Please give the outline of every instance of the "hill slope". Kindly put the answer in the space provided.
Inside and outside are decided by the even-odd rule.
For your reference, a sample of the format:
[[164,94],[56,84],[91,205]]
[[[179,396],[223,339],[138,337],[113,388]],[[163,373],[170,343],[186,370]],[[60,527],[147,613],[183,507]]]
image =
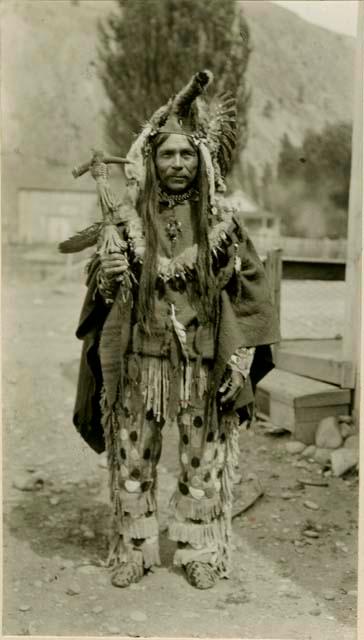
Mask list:
[[[96,22],[115,6],[110,0],[64,0],[58,3],[50,0],[16,1],[5,0],[2,7],[2,27],[3,91],[2,104],[4,169],[5,179],[11,183],[42,188],[59,184],[61,188],[70,188],[69,167],[85,158],[91,147],[104,144],[102,110],[109,106],[96,72],[97,50]],[[241,3],[250,25],[253,48],[249,68],[249,79],[252,90],[252,102],[250,116],[250,138],[244,157],[257,166],[276,159],[281,135],[286,131],[295,143],[300,141],[307,126],[319,129],[328,121],[351,118],[353,87],[354,39],[336,34],[306,22],[294,14],[274,4],[257,0]]]

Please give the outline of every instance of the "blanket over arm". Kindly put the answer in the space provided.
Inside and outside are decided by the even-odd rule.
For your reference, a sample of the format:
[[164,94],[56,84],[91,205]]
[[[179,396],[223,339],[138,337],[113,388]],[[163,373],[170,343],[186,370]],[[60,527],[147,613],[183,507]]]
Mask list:
[[[214,379],[218,388],[225,370],[226,364],[234,352],[240,347],[255,347],[255,353],[249,376],[235,401],[233,409],[239,412],[241,420],[246,419],[249,414],[246,409],[253,402],[255,388],[258,382],[274,367],[272,353],[270,345],[280,340],[277,312],[272,303],[271,294],[263,265],[240,219],[236,217],[229,234],[233,241],[229,249],[230,255],[230,270],[227,266],[226,283],[221,292],[220,320],[217,344],[217,350]],[[232,264],[238,257],[239,269],[231,269]]]

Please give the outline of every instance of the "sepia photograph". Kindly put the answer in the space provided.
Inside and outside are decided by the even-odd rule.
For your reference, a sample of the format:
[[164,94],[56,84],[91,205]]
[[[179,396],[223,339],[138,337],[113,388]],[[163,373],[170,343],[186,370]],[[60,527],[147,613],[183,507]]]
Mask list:
[[359,506],[362,268],[364,3],[358,0],[5,0],[1,4],[2,458],[2,637],[238,638],[248,640],[359,640],[360,634]]

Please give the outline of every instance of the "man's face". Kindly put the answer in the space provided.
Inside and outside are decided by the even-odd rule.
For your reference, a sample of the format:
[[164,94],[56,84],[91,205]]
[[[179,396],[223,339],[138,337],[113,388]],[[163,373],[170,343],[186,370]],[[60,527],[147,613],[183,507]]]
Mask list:
[[163,187],[172,192],[183,192],[188,188],[196,177],[198,166],[198,156],[196,151],[187,137],[179,134],[172,134],[158,147],[155,162],[159,179]]

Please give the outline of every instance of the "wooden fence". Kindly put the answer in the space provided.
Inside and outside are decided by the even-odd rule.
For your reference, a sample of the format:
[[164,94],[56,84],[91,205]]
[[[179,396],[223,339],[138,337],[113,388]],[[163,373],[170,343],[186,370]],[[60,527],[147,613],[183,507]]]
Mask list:
[[276,236],[260,234],[251,234],[252,240],[257,250],[260,255],[266,255],[271,249],[281,249],[283,257],[320,258],[326,258],[344,260],[346,259],[347,245],[346,239],[314,238],[306,238],[282,236]]

